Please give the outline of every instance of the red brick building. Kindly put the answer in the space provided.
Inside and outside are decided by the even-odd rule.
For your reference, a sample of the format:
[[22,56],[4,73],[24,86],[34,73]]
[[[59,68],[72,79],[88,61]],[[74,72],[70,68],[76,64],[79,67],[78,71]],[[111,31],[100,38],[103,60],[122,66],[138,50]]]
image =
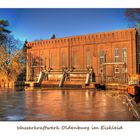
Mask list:
[[27,81],[34,80],[34,82],[38,78],[40,71],[45,70],[50,71],[47,79],[44,78],[44,82],[45,80],[55,81],[59,81],[62,74],[63,69],[66,67],[70,72],[69,78],[66,80],[75,81],[84,81],[86,72],[88,67],[92,67],[94,71],[97,83],[104,82],[126,82],[128,75],[138,72],[138,67],[136,55],[136,49],[137,51],[136,44],[137,32],[135,28],[130,28],[130,29],[99,33],[74,36],[69,37],[59,38],[44,40],[40,40],[27,43],[27,66],[26,79]]

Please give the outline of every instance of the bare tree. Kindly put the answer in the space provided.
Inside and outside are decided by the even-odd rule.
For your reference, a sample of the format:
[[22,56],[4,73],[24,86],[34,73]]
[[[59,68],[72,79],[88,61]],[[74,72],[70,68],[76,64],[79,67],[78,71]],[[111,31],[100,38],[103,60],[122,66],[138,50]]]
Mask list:
[[18,77],[19,74],[23,72],[23,69],[25,69],[25,58],[26,58],[25,54],[25,50],[23,49],[21,49],[21,45],[23,46],[22,42],[20,40],[16,39],[11,35],[10,34],[9,35],[10,31],[4,28],[9,25],[8,22],[9,21],[1,20],[0,21],[0,82],[3,81],[16,81]]
[[8,33],[9,34],[11,31],[7,30],[6,27],[10,25],[9,24],[8,21],[4,20],[0,20],[0,43],[1,45],[6,38]]
[[131,26],[134,27],[138,27],[140,24],[140,9],[136,9],[135,8],[131,9],[126,9],[125,11],[125,15],[127,19],[131,22]]

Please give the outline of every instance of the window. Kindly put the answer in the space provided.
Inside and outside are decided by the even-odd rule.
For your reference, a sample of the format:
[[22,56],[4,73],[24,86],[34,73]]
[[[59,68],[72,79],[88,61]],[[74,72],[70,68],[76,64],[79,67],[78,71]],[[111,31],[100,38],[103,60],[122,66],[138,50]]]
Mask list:
[[41,66],[45,66],[46,64],[46,57],[42,56],[41,57]]
[[31,64],[33,66],[37,66],[37,61],[35,57],[33,56],[32,55]]
[[77,65],[77,53],[75,51],[73,54],[73,66]]
[[105,60],[104,57],[105,59],[104,55],[105,57],[104,50],[102,48],[100,51],[100,64],[102,64],[106,61]]
[[122,51],[122,61],[126,63],[127,59],[126,48],[123,48]]
[[54,53],[51,53],[51,60],[50,58],[51,62],[50,60],[51,67],[55,65],[55,58]]
[[62,66],[66,66],[66,55],[63,51],[62,54]]
[[127,68],[122,68],[122,73],[127,73]]
[[86,50],[86,65],[89,66],[90,64],[90,50],[88,50],[90,49]]
[[115,62],[119,62],[119,53],[118,48],[115,48]]
[[119,68],[115,68],[115,73],[119,73]]

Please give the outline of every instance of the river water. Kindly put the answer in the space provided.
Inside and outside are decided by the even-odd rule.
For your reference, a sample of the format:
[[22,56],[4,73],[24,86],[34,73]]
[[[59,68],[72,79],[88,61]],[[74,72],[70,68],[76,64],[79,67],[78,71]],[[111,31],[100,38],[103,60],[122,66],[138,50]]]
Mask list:
[[109,91],[87,90],[76,90],[72,89],[62,90],[54,90],[56,89],[51,90],[40,88],[33,89],[27,88],[23,89],[0,89],[0,120],[3,121],[9,121],[32,120],[68,120],[76,120],[74,121],[81,120],[81,121],[88,120],[135,120],[135,119],[132,114],[129,110],[127,106],[116,96],[109,96],[111,95],[115,95],[119,91]]

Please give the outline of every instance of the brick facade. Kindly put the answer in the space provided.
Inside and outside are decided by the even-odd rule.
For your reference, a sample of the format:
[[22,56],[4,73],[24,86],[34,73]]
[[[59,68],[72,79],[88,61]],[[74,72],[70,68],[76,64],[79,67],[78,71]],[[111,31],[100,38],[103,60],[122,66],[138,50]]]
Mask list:
[[35,81],[39,74],[39,72],[43,69],[49,70],[51,67],[52,71],[62,71],[63,66],[69,69],[74,68],[75,71],[83,71],[87,69],[87,67],[93,67],[96,77],[96,82],[118,82],[122,81],[127,82],[127,76],[131,74],[136,73],[136,29],[130,28],[131,29],[113,31],[111,32],[107,32],[92,34],[88,34],[84,35],[67,37],[63,38],[59,38],[46,40],[42,40],[30,42],[27,43],[27,66],[26,81],[33,80]]

